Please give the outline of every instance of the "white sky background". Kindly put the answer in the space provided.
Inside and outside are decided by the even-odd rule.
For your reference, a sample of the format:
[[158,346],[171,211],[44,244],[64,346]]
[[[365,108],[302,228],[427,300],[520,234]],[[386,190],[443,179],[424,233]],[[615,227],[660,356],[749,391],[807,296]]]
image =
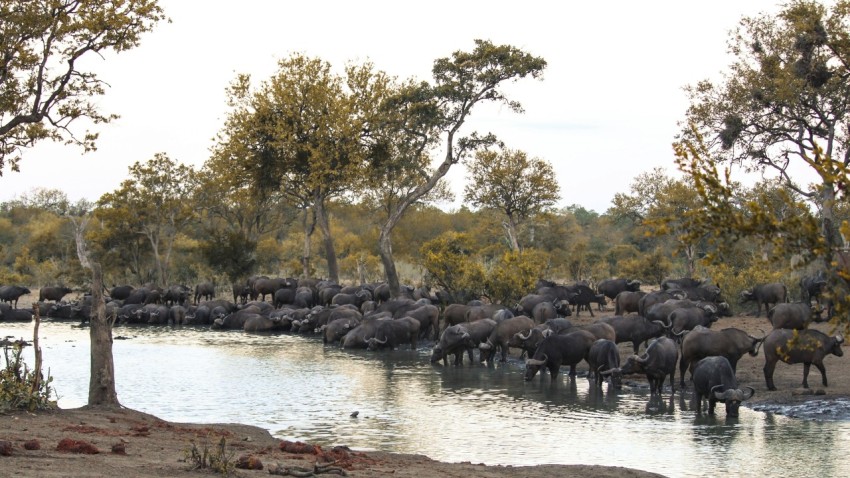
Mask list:
[[[462,133],[493,131],[510,147],[551,162],[559,177],[563,207],[574,203],[603,214],[617,192],[627,192],[635,176],[659,166],[675,173],[671,144],[688,104],[682,86],[715,77],[732,61],[726,52],[728,33],[744,17],[778,10],[778,2],[766,0],[541,2],[467,1],[382,2],[378,1],[210,1],[160,0],[160,4],[171,19],[143,37],[141,47],[113,56],[89,59],[95,71],[112,86],[100,101],[104,112],[120,114],[120,120],[101,126],[97,152],[82,155],[80,149],[47,143],[26,152],[18,173],[5,170],[0,178],[0,202],[41,187],[63,189],[73,201],[84,197],[93,201],[118,188],[134,161],[145,162],[161,151],[173,159],[199,167],[207,160],[212,140],[226,116],[225,89],[238,72],[250,73],[255,84],[274,75],[278,61],[297,51],[329,62],[341,73],[346,62],[372,61],[376,67],[400,78],[414,77],[430,81],[433,61],[458,50],[471,51],[477,38],[516,46],[549,62],[542,81],[526,79],[510,87],[511,99],[521,101],[526,113],[516,115],[505,108],[477,107]],[[458,164],[448,176],[458,196],[462,195],[465,171]]]

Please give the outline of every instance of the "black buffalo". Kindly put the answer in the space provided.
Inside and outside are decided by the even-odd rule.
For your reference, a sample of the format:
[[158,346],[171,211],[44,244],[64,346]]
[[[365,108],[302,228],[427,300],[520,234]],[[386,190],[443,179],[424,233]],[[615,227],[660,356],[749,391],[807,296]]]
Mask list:
[[13,308],[17,308],[18,299],[22,296],[31,293],[30,289],[23,287],[14,285],[0,286],[0,301],[11,304]]
[[685,386],[685,372],[691,365],[708,356],[722,356],[728,359],[733,370],[736,370],[737,363],[743,355],[748,353],[752,356],[756,356],[764,338],[760,339],[751,336],[742,330],[734,328],[728,328],[718,331],[714,331],[704,327],[697,327],[686,335],[682,342],[682,354],[680,362],[681,386]]
[[543,366],[549,370],[550,376],[554,381],[562,365],[570,365],[569,377],[576,377],[576,365],[582,360],[587,359],[589,351],[596,339],[593,335],[586,331],[576,331],[563,335],[551,335],[543,340],[532,357],[526,361],[525,381],[531,380]]
[[750,290],[745,290],[741,292],[740,300],[742,304],[752,301],[757,302],[757,310],[756,317],[760,316],[762,306],[763,304],[766,312],[770,309],[771,304],[775,305],[782,303],[787,302],[787,289],[785,285],[781,283],[758,284]]
[[694,397],[697,413],[701,413],[702,399],[709,398],[708,414],[713,416],[717,401],[724,403],[727,416],[738,416],[738,411],[741,403],[754,395],[755,391],[752,387],[745,387],[747,391],[740,389],[734,372],[730,363],[725,357],[713,356],[701,359],[694,367],[693,375],[694,389]]
[[821,321],[820,312],[813,311],[813,306],[809,303],[804,302],[800,303],[786,303],[778,304],[773,308],[768,311],[767,315],[773,329],[795,329],[799,330],[806,329],[812,321]]
[[[596,387],[601,387],[603,381],[606,376],[610,377],[610,383],[614,388],[619,389],[622,387],[622,375],[619,369],[620,365],[620,359],[618,347],[613,341],[605,339],[599,339],[593,343],[588,353],[587,361],[589,365],[591,374],[595,379]],[[588,378],[592,377],[589,373]]]
[[663,324],[659,322],[652,322],[642,316],[634,315],[632,316],[613,316],[600,319],[600,321],[609,324],[615,331],[616,343],[631,342],[634,350],[634,354],[638,354],[640,344],[646,342],[651,339],[659,337],[664,334],[665,328]]
[[642,291],[638,291],[634,292],[630,291],[623,291],[616,296],[614,300],[615,306],[615,315],[619,316],[631,312],[639,313],[639,304],[640,300],[646,293]]
[[801,301],[805,303],[811,303],[811,300],[814,298],[820,309],[820,297],[827,284],[827,280],[825,272],[822,270],[811,276],[805,276],[800,279]]
[[63,287],[42,287],[39,291],[39,301],[44,301],[49,300],[57,302],[61,300],[66,295],[72,292],[71,288]]
[[773,379],[773,374],[777,361],[781,360],[786,363],[791,364],[804,363],[803,388],[809,388],[807,379],[812,363],[816,366],[821,373],[823,386],[828,386],[827,376],[823,362],[825,356],[832,354],[839,357],[843,356],[842,345],[845,339],[840,334],[832,337],[812,329],[797,331],[786,329],[773,330],[764,340],[765,356],[764,374],[768,390],[776,390]]
[[[196,304],[200,303],[201,299],[208,300],[212,300],[215,295],[215,286],[210,282],[205,282],[196,285],[194,291],[194,303]],[[238,297],[234,296],[234,302],[237,302],[237,298]]]
[[597,286],[597,292],[612,300],[616,298],[618,294],[625,291],[636,292],[640,290],[641,282],[636,280],[622,279],[607,279],[600,282]]
[[645,374],[650,386],[650,391],[653,396],[662,392],[665,379],[669,374],[672,392],[675,392],[675,384],[674,380],[676,364],[679,355],[677,344],[671,339],[664,336],[653,340],[642,356],[634,355],[628,357],[625,363],[618,371],[624,375],[633,374]]

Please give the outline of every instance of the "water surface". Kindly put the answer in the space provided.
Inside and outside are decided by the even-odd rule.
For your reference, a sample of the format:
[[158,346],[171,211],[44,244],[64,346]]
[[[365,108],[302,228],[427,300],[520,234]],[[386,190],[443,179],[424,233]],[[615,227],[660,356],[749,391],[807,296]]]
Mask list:
[[[647,388],[636,382],[620,391],[595,390],[584,377],[571,380],[561,374],[553,383],[546,375],[524,383],[522,362],[455,367],[429,364],[430,349],[385,352],[347,351],[323,346],[320,339],[290,335],[249,335],[240,331],[217,332],[204,329],[136,328],[121,326],[113,334],[129,338],[113,342],[118,398],[123,405],[172,421],[210,423],[238,422],[267,428],[276,437],[328,445],[343,444],[358,449],[423,454],[441,461],[512,465],[559,464],[587,464],[631,467],[673,476],[701,476],[730,473],[734,476],[850,476],[850,427],[846,421],[801,419],[742,407],[739,419],[726,419],[722,408],[716,417],[698,416],[691,410],[689,394],[650,400]],[[89,372],[89,331],[66,323],[46,322],[40,328],[45,367],[50,370],[62,409],[86,404]],[[0,336],[31,337],[32,324],[1,324]]]

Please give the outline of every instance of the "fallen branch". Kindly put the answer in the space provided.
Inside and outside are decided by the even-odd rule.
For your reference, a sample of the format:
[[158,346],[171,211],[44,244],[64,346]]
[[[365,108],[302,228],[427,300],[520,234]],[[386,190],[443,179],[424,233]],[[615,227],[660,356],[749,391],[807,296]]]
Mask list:
[[341,476],[347,476],[347,472],[343,468],[332,466],[337,462],[330,462],[320,465],[318,464],[314,464],[313,469],[295,466],[289,467],[285,467],[279,463],[269,466],[268,470],[269,474],[279,476],[310,477],[322,474],[337,474]]

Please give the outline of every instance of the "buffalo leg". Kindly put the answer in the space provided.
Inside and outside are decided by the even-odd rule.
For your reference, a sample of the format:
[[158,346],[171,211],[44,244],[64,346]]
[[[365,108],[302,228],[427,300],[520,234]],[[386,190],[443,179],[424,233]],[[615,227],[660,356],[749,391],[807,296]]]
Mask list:
[[804,371],[803,384],[803,388],[809,388],[809,386],[807,380],[810,370],[811,362],[804,362]]
[[680,385],[683,390],[686,386],[685,381],[685,373],[687,369],[689,364],[688,363],[685,359],[683,355],[680,359],[680,363],[679,367],[680,371]]
[[776,389],[773,380],[773,375],[776,365],[776,361],[766,361],[765,365],[763,369],[764,374],[768,390],[775,391]]
[[827,380],[827,376],[826,374],[824,365],[821,363],[814,363],[814,364],[818,369],[820,372],[822,376],[822,382],[824,386],[828,386]]
[[671,395],[674,394],[675,394],[675,380],[674,382],[675,374],[675,367],[671,372],[670,377],[671,391]]

